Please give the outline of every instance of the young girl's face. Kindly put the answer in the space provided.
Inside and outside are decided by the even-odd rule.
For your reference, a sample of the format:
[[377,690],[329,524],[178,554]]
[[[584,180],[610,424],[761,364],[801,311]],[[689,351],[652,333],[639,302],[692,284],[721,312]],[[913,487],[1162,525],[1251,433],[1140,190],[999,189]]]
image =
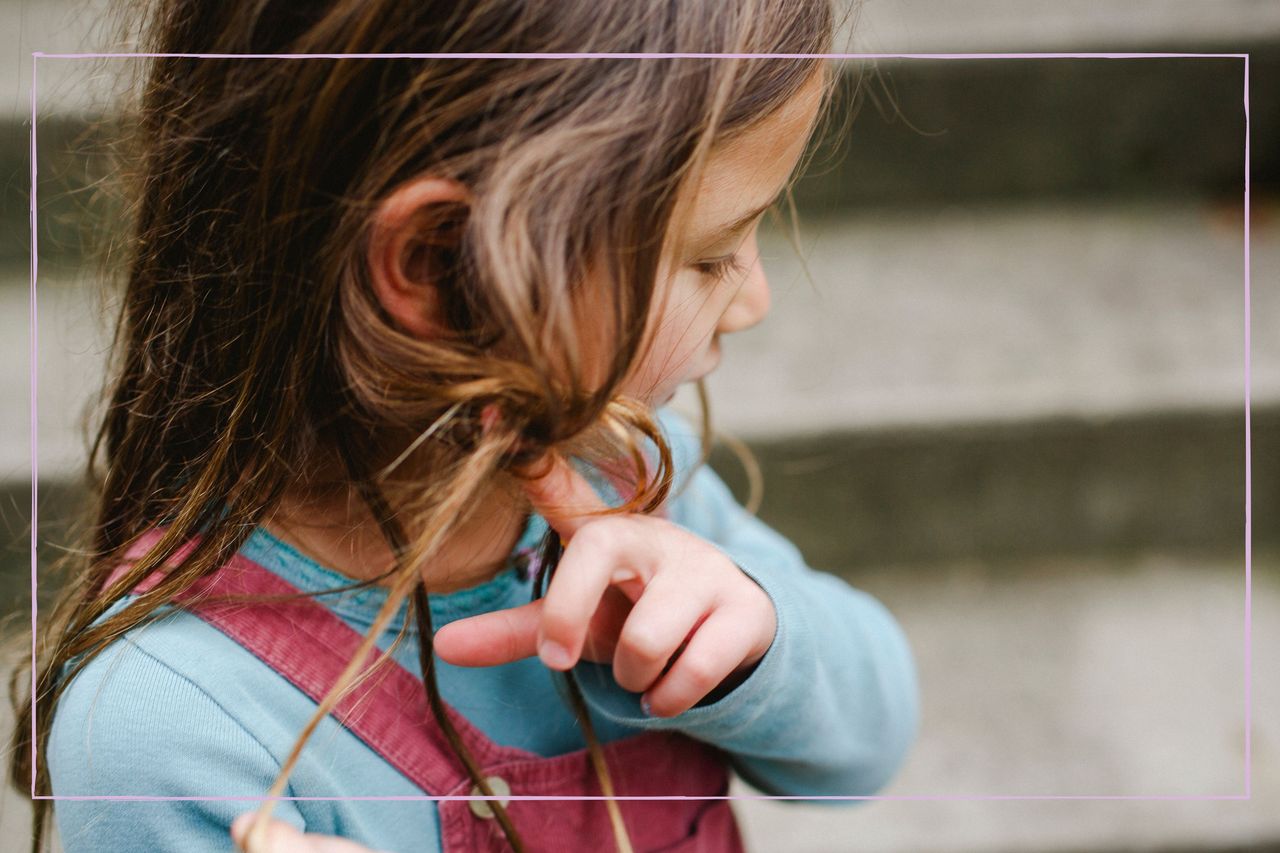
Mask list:
[[657,407],[670,401],[679,385],[703,377],[717,366],[721,356],[719,336],[750,328],[762,320],[771,306],[768,285],[758,252],[757,231],[760,218],[786,184],[809,139],[820,103],[822,76],[818,74],[778,112],[712,154],[692,204],[689,232],[679,237],[684,247],[677,258],[666,260],[650,313],[651,344],[621,389]]

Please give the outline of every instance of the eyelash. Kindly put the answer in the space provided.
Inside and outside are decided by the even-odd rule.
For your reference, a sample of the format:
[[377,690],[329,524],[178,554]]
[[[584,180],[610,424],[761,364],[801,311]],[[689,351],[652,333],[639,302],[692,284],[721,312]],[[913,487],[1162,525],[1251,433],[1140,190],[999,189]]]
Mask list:
[[725,257],[695,264],[699,272],[718,281],[722,281],[735,274],[746,272],[747,267],[739,260],[737,254]]

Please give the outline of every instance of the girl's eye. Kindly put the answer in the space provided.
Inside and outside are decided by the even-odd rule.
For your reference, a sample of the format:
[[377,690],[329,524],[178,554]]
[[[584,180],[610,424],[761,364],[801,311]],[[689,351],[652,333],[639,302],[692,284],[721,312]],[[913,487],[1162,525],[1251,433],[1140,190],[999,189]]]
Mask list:
[[740,262],[736,254],[721,258],[693,264],[700,273],[720,282],[732,276],[748,271],[746,265]]

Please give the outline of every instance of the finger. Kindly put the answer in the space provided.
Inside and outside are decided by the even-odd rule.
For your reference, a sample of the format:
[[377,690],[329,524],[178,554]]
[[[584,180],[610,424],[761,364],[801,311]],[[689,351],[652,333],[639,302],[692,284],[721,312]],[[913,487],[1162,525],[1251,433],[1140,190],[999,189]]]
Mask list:
[[565,550],[545,596],[537,651],[545,664],[552,669],[567,670],[575,664],[580,656],[589,626],[607,588],[614,583],[621,585],[643,585],[645,580],[636,559],[645,553],[645,542],[636,541],[636,527],[623,521],[612,523],[602,521],[582,529]]
[[617,586],[611,586],[605,591],[600,605],[593,616],[589,626],[581,658],[601,663],[609,663],[613,660],[618,639],[624,625],[634,605],[634,601]]
[[[544,598],[526,605],[457,620],[439,628],[433,637],[433,650],[443,660],[456,666],[477,667],[494,666],[538,655],[536,637]],[[598,662],[610,662],[613,658],[615,642],[632,606],[632,601],[619,591],[608,589],[592,619],[581,657]]]
[[[335,837],[303,833],[287,822],[273,818],[267,824],[260,846],[256,846],[250,853],[376,853],[370,849],[351,841]],[[238,817],[232,824],[231,831],[233,839],[239,845],[244,845],[254,813],[246,813]]]
[[433,640],[434,651],[444,661],[459,666],[478,667],[493,666],[531,657],[537,654],[537,634],[545,599],[539,599],[528,604],[487,613],[451,622],[436,631]]
[[677,578],[674,573],[660,574],[655,576],[633,608],[620,633],[613,661],[614,678],[619,685],[629,691],[642,692],[651,687],[659,678],[680,647],[698,627],[713,605],[712,597],[691,587],[686,578]]
[[720,685],[746,658],[750,650],[734,638],[741,636],[740,618],[735,609],[722,607],[715,610],[703,621],[671,668],[645,696],[651,716],[668,717],[682,713],[692,707]]
[[550,462],[542,461],[525,470],[538,476],[523,481],[524,489],[535,511],[568,542],[584,524],[598,518],[598,513],[609,508],[594,489],[562,455],[551,451],[546,458]]

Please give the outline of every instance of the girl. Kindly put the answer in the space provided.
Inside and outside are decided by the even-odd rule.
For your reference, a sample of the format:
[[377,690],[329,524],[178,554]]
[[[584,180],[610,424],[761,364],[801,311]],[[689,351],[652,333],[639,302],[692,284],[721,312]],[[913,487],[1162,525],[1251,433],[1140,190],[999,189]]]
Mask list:
[[[806,566],[796,548],[741,507],[706,466],[704,435],[663,408],[681,382],[699,381],[718,363],[721,337],[757,324],[769,309],[756,223],[794,173],[832,91],[832,66],[814,58],[450,58],[218,59],[166,56],[150,61],[138,113],[127,274],[107,406],[92,454],[97,501],[84,568],[46,627],[36,675],[35,720],[20,696],[11,778],[41,795],[167,797],[160,801],[58,800],[55,817],[65,851],[232,850],[230,827],[248,799],[268,798],[235,829],[241,849],[522,850],[740,850],[727,792],[728,767],[768,794],[852,796],[878,791],[900,766],[916,728],[916,690],[909,648],[892,618],[874,599]],[[825,53],[835,24],[827,0],[483,0],[467,4],[398,0],[159,0],[140,42],[153,53]],[[41,850],[48,800],[35,801],[35,850]]]

